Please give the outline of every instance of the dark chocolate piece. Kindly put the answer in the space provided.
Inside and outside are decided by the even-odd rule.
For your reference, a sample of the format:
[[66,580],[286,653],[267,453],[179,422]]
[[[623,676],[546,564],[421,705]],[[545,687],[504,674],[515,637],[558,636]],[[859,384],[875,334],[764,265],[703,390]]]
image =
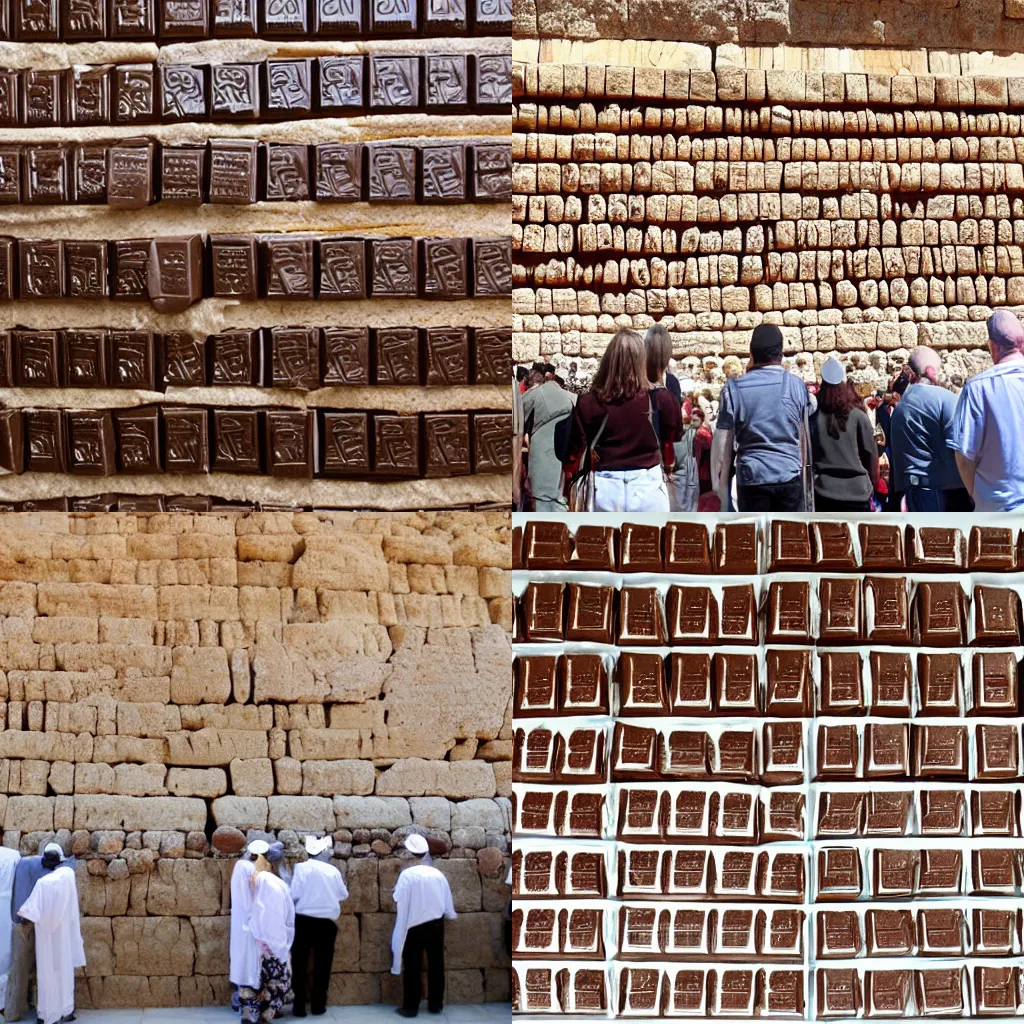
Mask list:
[[619,627],[617,642],[620,646],[662,646],[665,642],[665,631],[662,619],[662,610],[658,592],[655,588],[623,587],[620,592]]
[[[535,717],[557,712],[559,707],[558,678],[558,658],[545,656],[533,656],[515,659],[513,666],[513,699],[516,717]],[[525,796],[522,811],[525,815]]]
[[870,723],[865,728],[864,774],[865,778],[893,777],[907,777],[909,773],[909,732],[907,724],[892,724]]
[[819,641],[829,643],[848,643],[859,642],[863,635],[861,603],[861,580],[855,577],[841,578],[822,578],[819,584],[820,616]]
[[56,240],[21,240],[18,247],[20,260],[20,293],[23,298],[61,298],[65,293],[65,274],[63,242]]
[[153,239],[150,244],[150,256],[147,283],[150,300],[159,313],[177,313],[182,312],[202,297],[203,273],[202,250],[202,237],[198,234],[181,237]]
[[756,575],[758,571],[757,560],[757,527],[755,523],[727,523],[717,525],[715,529],[714,544],[714,564],[716,572],[733,575]]
[[574,539],[571,558],[573,566],[578,569],[614,571],[616,566],[615,555],[617,530],[613,527],[589,525],[585,524],[578,527]]
[[810,594],[808,581],[772,581],[769,588],[768,609],[767,643],[806,643],[810,641]]
[[65,71],[47,70],[26,70],[23,74],[23,120],[26,127],[51,127],[60,125],[64,122],[63,100]]
[[938,1015],[947,1016],[961,1016],[964,1011],[964,1002],[963,987],[965,983],[965,971],[963,967],[923,970],[915,971],[915,984],[918,1007],[921,1014],[931,1017]]
[[976,790],[971,793],[972,836],[1000,836],[1013,837],[1016,825],[1015,793],[1005,790]]
[[968,564],[971,570],[1012,571],[1017,567],[1017,554],[1014,542],[1014,530],[1010,527],[986,526],[972,526],[969,538],[969,547]]
[[214,472],[257,473],[261,471],[259,411],[250,409],[213,409],[213,451],[212,468]]
[[13,387],[14,374],[13,355],[13,340],[10,331],[0,331],[0,387]]
[[478,384],[489,383],[504,383],[511,373],[511,331],[506,328],[475,328],[474,333],[474,382]]
[[309,31],[308,14],[308,4],[299,0],[261,0],[261,13],[260,20],[263,32],[269,36],[302,36]]
[[0,147],[0,203],[7,204],[19,204],[22,200],[22,182],[21,165],[22,157],[20,147],[14,146],[8,147]]
[[153,332],[142,330],[111,330],[109,334],[110,358],[111,364],[110,387],[152,391],[156,389],[156,356]]
[[467,197],[466,166],[466,148],[461,144],[424,146],[421,151],[422,168],[420,197],[423,202],[464,202]]
[[105,242],[83,241],[68,241],[64,244],[66,264],[67,295],[73,298],[107,298],[109,287],[107,247]]
[[[204,39],[209,33],[209,0],[166,0],[160,6],[160,39]],[[215,10],[227,6],[218,0],[212,0]]]
[[164,407],[162,412],[164,428],[164,462],[168,473],[208,473],[210,468],[208,415],[206,409],[191,407]]
[[309,180],[310,175],[308,146],[303,145],[269,142],[265,146],[267,171],[266,186],[266,199],[273,200],[303,201],[310,198]]
[[[463,54],[428,54],[425,58],[425,100],[427,108],[450,107],[462,107],[468,105],[470,100],[469,78],[467,57]],[[511,68],[509,68],[509,84],[511,85]]]
[[105,38],[108,30],[107,15],[107,6],[104,0],[71,0],[63,9],[63,39],[67,41],[90,40],[99,40]]
[[[823,910],[817,915],[817,938],[818,942],[817,955],[819,959],[838,958],[855,958],[863,949],[859,916],[855,911]],[[824,1009],[833,1011],[837,1008],[830,1002],[824,1008],[819,997],[819,1013]],[[835,972],[827,969],[824,974],[829,977]],[[856,1010],[849,1011],[849,1015],[853,1016]]]
[[15,242],[13,238],[0,238],[0,298],[9,300],[15,298],[15,279],[16,273],[14,252]]
[[961,956],[965,953],[963,936],[966,932],[963,911],[959,908],[945,908],[933,907],[926,909],[922,908],[917,912],[918,942],[921,954],[925,956]]
[[119,469],[122,473],[141,474],[162,472],[160,444],[160,411],[156,406],[117,410],[115,414],[118,442]]
[[418,280],[416,254],[417,250],[416,240],[411,238],[370,239],[370,260],[372,271],[372,296],[379,298],[397,298],[416,297],[418,290]]
[[508,201],[511,197],[512,159],[510,146],[498,143],[477,143],[472,146],[474,195],[479,200]]
[[[568,641],[580,641],[609,644],[613,641],[614,587],[600,586],[568,583],[568,615],[564,637]],[[661,677],[660,657],[657,676]]]
[[269,298],[312,299],[314,295],[314,241],[310,238],[292,238],[288,236],[271,236],[260,239],[264,267],[265,295]]
[[209,336],[207,341],[210,363],[210,384],[258,385],[262,378],[262,362],[258,330],[237,330]]
[[155,0],[117,0],[112,5],[112,16],[110,30],[112,39],[154,39],[156,22],[154,8]]
[[27,500],[19,503],[16,510],[22,512],[53,511],[64,512],[69,511],[69,500],[65,497],[63,498],[57,498],[37,500]]
[[502,296],[511,294],[512,284],[511,241],[507,237],[503,239],[485,238],[476,238],[472,239],[474,285],[473,294],[478,297]]
[[322,239],[319,243],[320,282],[318,295],[325,298],[366,298],[367,291],[366,246],[362,239],[343,238],[339,239]]
[[[420,103],[420,59],[415,56],[406,56],[371,54],[369,58],[369,107],[375,110],[388,110],[419,107]],[[371,0],[372,4],[392,3],[392,0]],[[397,5],[411,2],[411,0],[397,0]]]
[[263,116],[270,118],[289,118],[309,115],[312,111],[313,96],[312,89],[312,61],[308,59],[296,59],[292,60],[270,59],[264,65],[266,90]]
[[468,413],[454,414],[427,414],[423,416],[424,438],[424,476],[437,477],[469,474],[472,470],[470,456],[470,419]]
[[419,418],[415,415],[375,414],[373,418],[374,422],[375,454],[375,473],[380,475],[395,476],[419,476]]
[[861,864],[858,850],[844,847],[829,847],[818,851],[818,899],[829,900],[842,900],[855,899],[861,894],[862,880]]
[[29,204],[61,204],[67,202],[69,193],[68,184],[68,153],[64,147],[44,146],[29,146],[24,149],[24,201]]
[[[19,125],[19,83],[21,76],[21,72],[11,69],[2,69],[0,73],[0,125],[7,127],[13,127]],[[6,8],[0,8],[5,14]],[[1,21],[4,14],[0,14]]]
[[910,642],[910,622],[906,580],[902,577],[870,577],[864,579],[865,629],[865,639],[875,643],[905,644]]
[[70,86],[68,113],[69,121],[75,125],[101,125],[109,123],[111,119],[111,75],[109,66],[94,67],[74,64],[68,71],[68,79]]
[[[701,716],[712,714],[712,703],[711,658],[710,654],[673,652],[669,659],[669,710],[674,714],[680,716]],[[577,550],[579,532],[583,527],[577,529]],[[600,527],[592,527],[589,529],[607,529]]]
[[699,522],[683,522],[671,521],[664,528],[665,555],[664,568],[669,571],[684,573],[711,574],[709,534],[705,526]]
[[908,526],[908,544],[911,556],[910,563],[915,569],[931,569],[953,571],[966,567],[966,546],[962,533],[958,528],[938,527],[918,527]]
[[418,384],[420,380],[419,335],[418,329],[414,327],[382,327],[375,330],[375,357],[376,369],[375,382],[379,384],[409,385]]
[[410,146],[378,144],[372,144],[367,147],[368,159],[368,197],[370,201],[384,201],[407,202],[414,201],[416,192],[416,149]]
[[972,883],[974,894],[1014,896],[1020,880],[1020,866],[1016,850],[987,848],[972,850]]
[[344,111],[350,112],[364,107],[364,78],[365,58],[359,54],[347,56],[324,56],[318,58],[318,106],[321,111],[328,114]]
[[573,541],[566,524],[560,521],[531,521],[526,523],[523,536],[523,555],[524,563],[527,568],[550,569],[568,568],[572,551]]
[[144,140],[126,140],[122,143],[110,145],[107,150],[107,202],[111,207],[129,209],[141,209],[154,201],[153,176],[154,147],[152,142]]
[[722,591],[720,617],[720,637],[723,643],[744,644],[757,644],[757,624],[758,616],[757,605],[752,583],[743,585],[723,586]]
[[655,525],[623,523],[619,535],[619,567],[623,573],[643,572],[656,573],[662,572],[661,527]]
[[[901,848],[899,849],[874,849],[873,854],[873,894],[877,897],[911,897],[915,888],[915,878],[920,860],[920,854],[917,850]],[[909,911],[904,911],[909,916]]]
[[462,238],[424,238],[422,244],[424,264],[423,285],[424,295],[429,298],[461,298],[467,296],[467,279],[466,240]]
[[833,791],[827,790],[822,792],[818,804],[817,837],[829,839],[844,837],[856,837],[861,834],[864,815],[865,794],[853,791]]
[[862,554],[861,563],[865,569],[890,570],[903,569],[906,563],[902,526],[893,524],[863,523],[858,526]]
[[62,473],[67,471],[66,419],[64,411],[59,409],[24,410],[23,417],[25,461],[25,469],[31,472],[41,472]]
[[849,524],[844,522],[818,521],[810,523],[811,537],[814,553],[814,566],[818,569],[852,569],[858,567]]
[[60,368],[61,331],[43,330],[14,330],[13,335],[13,352],[14,386],[36,388],[56,388],[62,384]]
[[82,204],[105,203],[107,198],[107,174],[106,147],[94,145],[75,145],[71,151],[71,197],[73,202]]
[[600,656],[584,654],[566,654],[560,660],[560,674],[563,711],[569,714],[607,714],[609,710],[608,681],[608,672]]
[[667,630],[669,643],[674,645],[715,643],[718,636],[718,604],[709,587],[692,587],[671,585],[667,597]]
[[314,469],[313,420],[314,413],[310,410],[272,409],[264,413],[265,439],[268,474],[275,477],[298,478],[312,478]]
[[140,512],[144,513],[155,512],[161,512],[165,510],[164,499],[162,495],[123,495],[118,498],[117,510],[123,512]]
[[315,147],[315,198],[319,201],[327,201],[358,200],[362,198],[363,165],[361,144],[320,144]]
[[768,716],[791,717],[808,717],[813,715],[813,680],[810,650],[769,649],[766,654],[767,674],[767,694],[765,712]]
[[249,235],[226,235],[210,237],[212,293],[216,297],[250,300],[257,298],[257,252],[255,239]]
[[905,653],[872,651],[870,655],[872,686],[871,715],[894,717],[911,717],[911,703],[912,668],[909,654]]
[[895,910],[877,909],[872,908],[867,911],[865,922],[866,926],[867,950],[869,956],[911,955],[914,942],[913,915],[911,911],[906,909]]
[[113,107],[115,123],[152,123],[157,120],[157,80],[153,64],[119,64],[113,68]]
[[58,0],[15,0],[11,5],[11,22],[14,38],[20,41],[56,41],[59,37],[60,24]]
[[69,453],[69,471],[74,474],[109,476],[116,472],[114,426],[110,411],[84,411],[68,411],[67,422]]
[[427,3],[424,12],[424,30],[429,35],[439,35],[444,36],[465,34],[468,29],[468,17],[466,0],[446,0],[442,3]]
[[927,789],[920,792],[921,814],[921,836],[958,836],[962,834],[965,822],[964,807],[964,794],[962,790],[952,790],[948,791]]
[[477,106],[488,107],[510,105],[512,100],[511,54],[478,54],[475,59],[475,71],[474,98]]
[[991,724],[979,724],[976,731],[977,753],[976,778],[980,780],[1017,778],[1019,772],[1019,736],[1015,726]]
[[370,0],[370,35],[405,35],[414,33],[418,30],[417,4],[412,0]]
[[973,703],[972,714],[981,716],[1004,715],[1017,715],[1019,704],[1018,679],[1018,665],[1013,651],[977,653],[972,658]]
[[860,653],[851,652],[822,652],[819,657],[820,661],[820,713],[824,715],[862,715],[866,713]]
[[857,727],[853,725],[831,725],[819,724],[817,734],[817,778],[857,778],[859,762],[859,740]]
[[107,493],[89,497],[70,499],[70,512],[109,512],[118,510],[118,500],[116,494]]
[[1015,909],[993,908],[974,908],[972,912],[974,944],[973,951],[976,955],[1011,955],[1015,950],[1018,927],[1017,921],[1019,912]]
[[320,434],[321,452],[321,472],[326,476],[342,476],[367,474],[370,469],[368,418],[367,413],[324,412]]
[[495,473],[504,474],[510,472],[512,467],[511,422],[511,414],[489,414],[475,413],[473,417],[473,427],[474,473]]
[[803,793],[776,790],[768,793],[768,807],[762,823],[761,839],[766,842],[775,841],[804,840],[805,836],[805,797]]
[[959,717],[962,711],[961,704],[961,661],[957,654],[919,653],[917,657],[920,707],[918,712],[920,716],[942,715]]
[[270,355],[270,383],[275,387],[309,391],[318,388],[320,377],[319,329],[314,327],[279,327],[269,328]]
[[1015,1016],[1020,1002],[1019,968],[1015,966],[975,966],[973,971],[974,1003],[977,1013],[982,1016]]
[[161,200],[168,203],[201,204],[204,198],[204,182],[207,152],[205,147],[193,146],[177,146],[161,145],[160,152]]
[[148,299],[148,276],[150,239],[134,239],[130,240],[116,240],[111,243],[113,262],[113,299],[132,300]]
[[163,349],[163,381],[166,386],[203,386],[207,383],[206,374],[206,336],[196,337],[185,331],[169,332],[162,335]]
[[534,582],[528,584],[522,596],[521,607],[523,618],[523,635],[526,642],[547,641],[559,641],[563,639],[565,624],[565,597],[564,588],[561,583],[542,583]]
[[21,409],[0,409],[0,469],[10,473],[19,474],[24,470],[26,453],[24,419]]
[[474,22],[479,27],[485,27],[490,32],[497,32],[504,28],[511,29],[512,5],[510,0],[475,0],[475,9]]
[[716,653],[714,657],[715,710],[721,715],[738,714],[746,716],[760,713],[760,702],[757,661],[753,655]]
[[213,64],[211,68],[211,116],[213,120],[254,121],[260,117],[259,64]]
[[219,0],[213,6],[213,34],[218,37],[251,37],[257,35],[257,0]]
[[800,521],[774,520],[771,525],[771,544],[770,571],[788,568],[808,568],[812,561],[812,551],[808,523]]
[[241,139],[210,139],[210,161],[209,202],[247,205],[257,202],[258,144],[255,140]]
[[202,65],[185,64],[187,65],[160,65],[160,92],[163,120],[170,122],[205,120],[207,108],[207,68]]
[[467,328],[428,327],[425,334],[426,356],[426,384],[431,385],[462,385],[469,384],[469,341]]
[[348,36],[359,35],[363,28],[362,5],[356,0],[313,0],[313,31],[315,35],[338,36]]
[[989,586],[975,586],[973,604],[974,635],[972,641],[974,645],[995,646],[1012,646],[1020,643],[1021,604],[1019,596],[1013,589]]
[[916,778],[960,778],[966,780],[968,771],[967,730],[963,725],[947,726],[914,724],[914,773]]
[[966,628],[965,617],[965,596],[959,582],[934,582],[928,581],[919,583],[915,599],[918,641],[923,646],[948,647],[961,646],[965,640]]
[[328,327],[323,329],[324,355],[323,386],[364,385],[369,383],[369,328]]

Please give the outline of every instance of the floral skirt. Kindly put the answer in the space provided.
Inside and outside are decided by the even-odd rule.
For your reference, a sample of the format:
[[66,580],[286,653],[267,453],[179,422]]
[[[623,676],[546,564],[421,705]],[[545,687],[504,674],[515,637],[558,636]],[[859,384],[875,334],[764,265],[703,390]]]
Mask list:
[[292,1000],[290,964],[272,957],[263,957],[261,964],[261,986],[259,990],[240,985],[239,992],[242,1024],[270,1024],[278,1014],[284,1004]]

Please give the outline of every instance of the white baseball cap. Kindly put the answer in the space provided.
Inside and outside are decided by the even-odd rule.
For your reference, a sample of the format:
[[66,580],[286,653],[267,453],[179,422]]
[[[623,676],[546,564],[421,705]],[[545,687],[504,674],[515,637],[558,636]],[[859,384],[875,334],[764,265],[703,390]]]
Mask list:
[[412,854],[421,855],[428,853],[428,844],[425,837],[417,833],[414,833],[407,836],[404,845]]
[[44,853],[51,852],[57,853],[61,862],[65,861],[65,858],[63,851],[59,844],[58,844],[52,842],[45,845],[43,851]]
[[315,857],[323,852],[332,846],[333,841],[331,836],[326,836],[319,838],[312,836],[307,836],[305,840],[305,849],[310,856]]
[[831,357],[822,364],[821,371],[821,375],[822,381],[831,385],[837,385],[843,382],[846,377],[845,369],[837,359]]
[[256,855],[265,855],[269,850],[269,845],[265,840],[257,839],[248,844],[247,851],[248,853]]

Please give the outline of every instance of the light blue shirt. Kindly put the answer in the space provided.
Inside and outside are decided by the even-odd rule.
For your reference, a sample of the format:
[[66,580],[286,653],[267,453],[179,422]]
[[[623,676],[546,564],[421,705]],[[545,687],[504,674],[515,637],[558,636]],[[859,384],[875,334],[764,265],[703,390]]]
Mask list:
[[974,498],[977,511],[1008,511],[1024,506],[1024,363],[1015,362],[991,367],[968,380],[958,399],[949,446],[974,462],[976,471]]
[[933,384],[916,383],[909,386],[891,414],[889,437],[891,449],[894,488],[898,493],[913,487],[951,490],[963,487],[952,450],[948,445],[952,435],[956,398],[950,391]]

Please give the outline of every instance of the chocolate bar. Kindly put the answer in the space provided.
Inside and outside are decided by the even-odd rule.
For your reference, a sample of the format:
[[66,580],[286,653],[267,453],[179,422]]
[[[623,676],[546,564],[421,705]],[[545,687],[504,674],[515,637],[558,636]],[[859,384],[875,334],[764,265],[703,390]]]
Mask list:
[[206,176],[207,158],[207,147],[161,145],[159,155],[160,181],[160,197],[163,202],[186,204],[201,204],[205,197],[204,181]]
[[262,468],[259,421],[260,415],[256,409],[213,409],[212,442],[213,447],[212,468],[213,472],[258,473]]
[[266,453],[267,471],[271,476],[290,478],[312,478],[314,470],[313,412],[303,410],[273,409],[267,411],[263,416],[265,436],[264,445]]
[[182,312],[202,297],[203,278],[202,243],[200,235],[194,234],[186,237],[153,239],[150,244],[147,284],[150,300],[154,308],[160,313],[175,313]]
[[191,407],[174,408],[166,406],[162,412],[164,443],[164,464],[168,473],[207,473],[210,469],[208,410]]
[[920,582],[915,599],[916,613],[916,633],[922,646],[946,647],[963,645],[966,638],[966,622],[965,595],[958,582],[932,582]]
[[468,413],[456,414],[423,414],[424,443],[424,477],[445,477],[468,474],[472,471],[470,453],[470,417]]
[[855,652],[823,652],[819,655],[820,663],[820,713],[827,715],[862,715],[866,713],[860,655]]
[[68,411],[67,416],[67,428],[69,453],[68,470],[73,474],[83,474],[105,476],[113,475],[116,470],[114,424],[110,411]]
[[865,569],[880,570],[898,570],[904,568],[906,564],[903,530],[898,524],[861,523],[858,527],[862,555],[861,564]]
[[374,427],[375,472],[382,475],[395,476],[415,476],[419,474],[419,418],[414,415],[376,414],[373,419]]
[[307,146],[301,145],[269,142],[265,146],[266,172],[265,196],[267,200],[303,201],[310,199],[310,174],[309,151]]
[[241,204],[246,205],[257,201],[258,144],[255,140],[239,139],[211,139],[209,145],[209,203]]
[[316,389],[320,382],[320,343],[319,330],[314,327],[273,327],[267,331],[270,350],[269,362],[270,370],[270,383],[275,387],[308,391]]
[[860,641],[863,635],[860,580],[856,578],[824,578],[819,582],[820,623],[818,637],[820,641],[830,643],[852,643]]
[[263,66],[265,100],[262,114],[268,118],[307,117],[312,112],[313,100],[312,77],[312,61],[308,59],[272,59],[265,62]]
[[31,472],[43,472],[62,473],[67,471],[67,455],[66,422],[64,411],[57,409],[25,409],[23,415],[25,469]]
[[776,520],[771,523],[771,546],[770,571],[789,568],[808,568],[812,561],[812,552],[810,534],[807,523],[781,520]]
[[118,454],[118,467],[120,472],[131,474],[148,474],[162,471],[160,439],[160,413],[157,407],[141,407],[130,409],[117,410],[115,414]]
[[402,385],[419,384],[420,378],[419,331],[414,327],[382,327],[375,330],[375,345],[376,383]]
[[371,470],[369,429],[369,416],[365,413],[353,412],[349,413],[324,411],[321,415],[321,428],[319,432],[321,451],[320,471],[326,476],[342,476],[366,474]]
[[987,571],[1013,571],[1017,566],[1017,552],[1014,540],[1014,530],[1010,527],[984,526],[972,526],[969,537],[968,562],[969,569]]
[[1012,646],[1020,643],[1021,629],[1021,603],[1018,594],[1010,588],[987,586],[975,586],[973,602],[974,620],[974,634],[972,641],[975,645],[998,646]]
[[111,387],[139,390],[155,390],[157,377],[155,340],[152,332],[143,330],[113,330],[108,333],[111,369],[109,383]]
[[616,642],[621,646],[637,646],[644,645],[663,646],[666,639],[659,594],[655,588],[632,587],[623,587],[620,592],[619,628]]

